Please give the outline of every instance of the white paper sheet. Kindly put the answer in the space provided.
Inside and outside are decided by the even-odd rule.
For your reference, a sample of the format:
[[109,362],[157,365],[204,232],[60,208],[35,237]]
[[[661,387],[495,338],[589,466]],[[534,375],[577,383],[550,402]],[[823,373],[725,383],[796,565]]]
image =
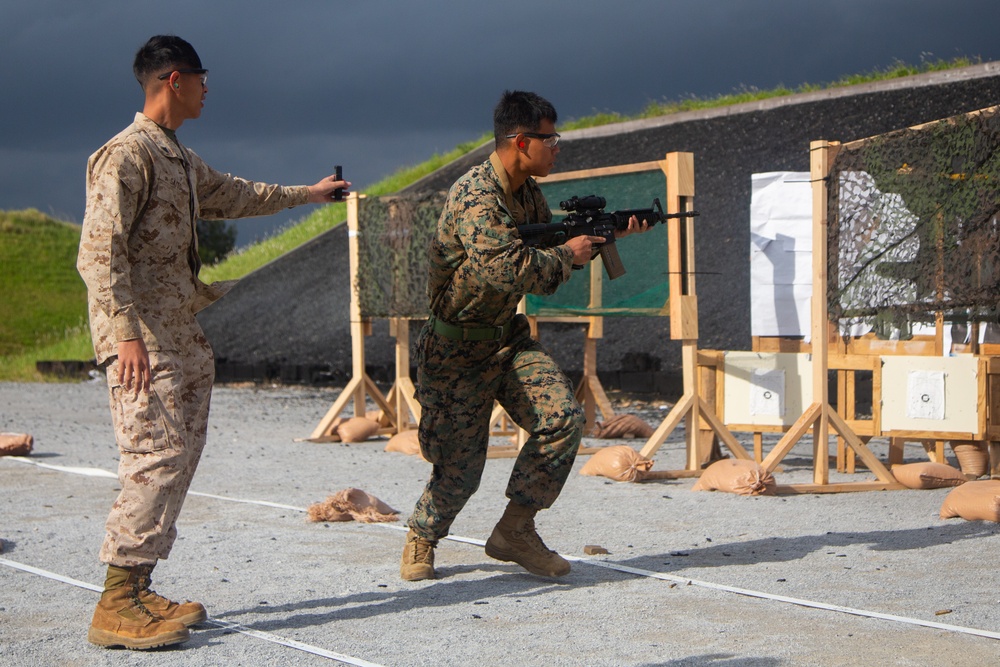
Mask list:
[[907,397],[906,416],[913,419],[943,420],[945,416],[945,373],[941,371],[909,371],[907,378]]
[[812,277],[812,228],[810,176],[808,172],[768,172],[752,175],[751,222],[751,333],[755,336],[808,336],[810,332],[810,308]]

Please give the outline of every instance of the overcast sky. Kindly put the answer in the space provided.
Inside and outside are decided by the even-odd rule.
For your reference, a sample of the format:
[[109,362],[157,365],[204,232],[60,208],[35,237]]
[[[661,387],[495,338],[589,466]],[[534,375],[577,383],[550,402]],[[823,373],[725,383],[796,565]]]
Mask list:
[[[130,71],[135,51],[152,34],[177,34],[192,43],[211,72],[205,111],[179,129],[180,139],[218,169],[256,180],[289,184],[311,184],[341,163],[356,192],[394,171],[492,131],[492,108],[504,88],[534,89],[554,103],[563,121],[605,111],[634,115],[653,101],[673,101],[688,96],[711,97],[743,88],[830,82],[844,75],[884,68],[899,60],[909,63],[962,56],[1000,61],[1000,4],[995,0],[758,0],[512,0],[486,3],[473,0],[381,1],[291,0],[282,3],[245,0],[146,2],[142,0],[1,0],[0,21],[0,209],[37,208],[62,219],[82,221],[86,157],[130,122],[142,105],[141,92]],[[238,223],[240,245],[309,213],[309,206],[282,216]]]

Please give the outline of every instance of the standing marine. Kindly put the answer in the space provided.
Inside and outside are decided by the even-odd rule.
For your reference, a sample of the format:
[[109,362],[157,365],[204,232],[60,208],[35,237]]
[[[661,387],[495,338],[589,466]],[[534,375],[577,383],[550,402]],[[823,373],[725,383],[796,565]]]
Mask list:
[[177,534],[176,522],[205,444],[210,401],[215,369],[211,348],[194,315],[220,296],[221,291],[200,281],[196,221],[272,214],[292,206],[333,201],[334,191],[350,184],[331,175],[312,186],[282,186],[257,183],[216,171],[180,142],[175,131],[187,120],[199,118],[205,101],[208,73],[191,44],[176,36],[153,36],[137,52],[132,69],[145,95],[144,107],[133,123],[90,156],[87,172],[87,201],[77,264],[88,291],[89,317],[96,359],[106,372],[113,425],[118,448],[121,490],[110,511],[99,558],[107,567],[105,584],[88,632],[88,640],[97,645],[144,649],[183,642],[189,638],[188,627],[207,619],[205,607],[199,602],[176,603],[151,589],[151,572],[158,561],[168,557]]

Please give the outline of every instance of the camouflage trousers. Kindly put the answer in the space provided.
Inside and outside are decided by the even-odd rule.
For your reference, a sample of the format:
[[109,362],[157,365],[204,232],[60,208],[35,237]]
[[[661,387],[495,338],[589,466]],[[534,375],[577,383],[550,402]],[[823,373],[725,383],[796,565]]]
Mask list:
[[155,563],[168,556],[176,536],[176,522],[205,445],[211,392],[215,372],[212,351],[203,334],[199,334],[185,351],[150,351],[151,385],[148,394],[124,388],[117,381],[117,357],[108,364],[107,371],[113,425],[120,456],[118,473],[121,490],[111,509],[106,525],[106,536],[100,552],[100,560],[107,564],[123,567]]
[[407,524],[425,539],[437,540],[447,535],[452,522],[479,485],[487,457],[491,415],[495,398],[513,420],[530,434],[517,457],[505,492],[508,498],[520,504],[538,509],[549,508],[558,496],[572,468],[582,435],[585,417],[569,381],[541,345],[531,338],[526,318],[517,315],[507,339],[500,341],[455,341],[439,335],[425,326],[417,340],[416,355],[418,366],[416,396],[422,408],[418,434],[422,455],[433,464],[432,474]]

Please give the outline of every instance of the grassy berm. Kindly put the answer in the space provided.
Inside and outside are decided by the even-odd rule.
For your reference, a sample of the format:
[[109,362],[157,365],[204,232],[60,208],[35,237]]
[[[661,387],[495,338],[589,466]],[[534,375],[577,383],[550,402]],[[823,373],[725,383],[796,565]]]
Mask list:
[[[56,220],[34,209],[0,212],[0,296],[0,374],[21,355],[31,350],[49,352],[52,359],[86,359],[92,356],[87,336],[81,349],[59,349],[67,339],[78,339],[77,333],[86,329],[86,288],[74,265],[81,232],[79,225]],[[17,374],[23,380],[42,378],[31,376],[33,364]]]

